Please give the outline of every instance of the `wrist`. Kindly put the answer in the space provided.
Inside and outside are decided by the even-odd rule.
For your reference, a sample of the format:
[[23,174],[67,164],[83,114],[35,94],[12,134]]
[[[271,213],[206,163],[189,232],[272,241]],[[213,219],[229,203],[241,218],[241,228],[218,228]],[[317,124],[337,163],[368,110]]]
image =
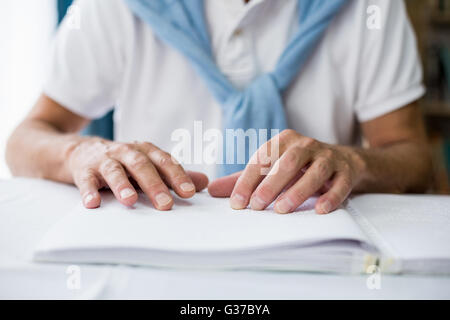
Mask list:
[[352,172],[353,179],[353,183],[354,187],[360,186],[365,181],[369,179],[368,164],[362,150],[356,148],[350,147],[342,147],[350,165]]
[[89,138],[80,136],[76,134],[69,134],[71,135],[66,135],[62,137],[61,143],[60,154],[61,159],[60,171],[58,174],[58,180],[68,183],[73,183],[72,173],[71,166],[71,159],[74,152],[81,144]]

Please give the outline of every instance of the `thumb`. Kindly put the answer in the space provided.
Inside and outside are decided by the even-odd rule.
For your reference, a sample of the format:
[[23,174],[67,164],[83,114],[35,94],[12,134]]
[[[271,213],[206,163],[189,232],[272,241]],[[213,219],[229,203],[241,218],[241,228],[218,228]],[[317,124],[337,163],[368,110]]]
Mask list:
[[216,197],[225,198],[230,196],[238,179],[241,175],[243,171],[241,171],[231,175],[217,179],[209,184],[208,188],[208,192],[209,192],[211,196]]
[[186,171],[187,175],[190,177],[196,188],[196,191],[199,192],[206,188],[208,185],[208,178],[205,174],[198,172],[190,171]]

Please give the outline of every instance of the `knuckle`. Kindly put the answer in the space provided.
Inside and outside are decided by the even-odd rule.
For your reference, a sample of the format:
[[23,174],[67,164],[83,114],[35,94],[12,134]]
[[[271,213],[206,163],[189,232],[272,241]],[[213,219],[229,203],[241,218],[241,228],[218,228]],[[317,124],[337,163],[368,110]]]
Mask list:
[[142,142],[138,143],[142,146],[149,147],[155,147],[154,144],[153,144],[149,142],[143,141],[145,142]]
[[109,155],[120,154],[129,152],[134,149],[131,146],[131,145],[124,143],[113,143],[108,147],[107,154]]
[[122,171],[123,170],[116,170],[114,171],[113,171],[108,174],[106,179],[108,184],[110,184],[110,188],[114,186],[112,185],[123,184],[124,180],[124,175]]
[[269,149],[264,147],[265,148],[260,148],[252,157],[252,161],[251,159],[250,164],[257,165],[265,167],[270,167],[275,160],[276,162],[275,155],[272,155]]
[[303,137],[300,141],[300,143],[302,147],[307,148],[315,147],[318,142],[314,139],[309,137]]
[[299,158],[299,154],[298,150],[290,150],[292,151],[287,152],[281,157],[280,162],[280,169],[284,171],[290,172],[298,169],[297,166],[298,166]]
[[146,187],[147,192],[148,192],[152,194],[157,194],[161,192],[165,192],[167,189],[166,185],[161,181],[152,181],[151,183],[150,181]]
[[285,129],[278,135],[278,139],[283,142],[284,141],[289,140],[296,136],[298,136],[298,134],[295,130],[291,129]]
[[349,176],[347,175],[345,176],[343,176],[341,180],[341,186],[343,190],[343,192],[348,193],[352,188],[352,182]]
[[174,164],[174,163],[170,154],[167,153],[162,151],[154,151],[152,155],[152,159],[154,159],[155,164],[160,167],[164,167],[169,166]]
[[294,203],[298,204],[302,203],[307,200],[308,197],[305,192],[301,189],[298,189],[294,190],[289,194],[289,198],[294,201]]
[[351,169],[351,167],[349,163],[345,162],[341,164],[341,170],[344,174],[349,175],[350,175]]
[[253,190],[252,186],[250,183],[248,178],[243,174],[238,178],[238,179],[235,185],[234,191],[242,195],[247,195],[250,193],[251,195],[251,190]]
[[270,185],[266,184],[262,185],[254,192],[260,197],[260,198],[267,201],[271,200],[275,193],[273,189]]
[[80,187],[87,187],[92,186],[97,187],[98,185],[97,179],[95,173],[89,169],[87,171],[75,177],[75,184]]
[[188,176],[183,173],[179,173],[177,172],[170,177],[170,181],[168,182],[172,185],[176,185],[175,186],[180,184],[184,182],[188,179],[190,179],[186,177]]
[[286,129],[284,130],[279,134],[283,137],[291,136],[297,134],[297,132],[295,130],[291,129]]
[[136,142],[136,145],[142,149],[147,150],[151,150],[155,148],[156,148],[152,143],[148,142]]
[[330,149],[326,148],[328,149],[325,149],[321,152],[322,156],[323,157],[327,159],[332,159],[334,156],[334,152]]
[[333,207],[337,207],[342,201],[337,193],[333,192],[329,192],[329,194],[327,196],[327,200],[331,203]]
[[135,151],[135,152],[130,153],[128,157],[127,158],[127,163],[131,168],[136,169],[140,169],[144,167],[149,164],[149,160],[144,154]]
[[325,160],[317,160],[315,166],[315,173],[317,178],[320,179],[325,179],[330,173],[331,169],[331,165],[329,161]]
[[103,150],[109,146],[108,142],[101,138],[97,137],[93,137],[84,141],[79,145],[80,149],[89,150]]
[[80,180],[81,182],[86,183],[90,183],[96,179],[96,176],[94,170],[90,169],[88,169],[81,175]]
[[115,173],[113,172],[121,171],[122,169],[121,165],[116,161],[111,159],[107,159],[101,163],[100,171],[104,174],[102,175],[109,175]]

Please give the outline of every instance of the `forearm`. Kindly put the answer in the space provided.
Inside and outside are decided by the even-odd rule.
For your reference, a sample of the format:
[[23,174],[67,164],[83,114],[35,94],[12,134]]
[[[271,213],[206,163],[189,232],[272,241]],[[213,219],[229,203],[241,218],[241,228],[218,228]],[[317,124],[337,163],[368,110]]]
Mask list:
[[80,142],[83,138],[75,134],[66,134],[61,132],[56,128],[49,124],[43,121],[28,119],[23,122],[13,133],[8,142],[6,153],[6,159],[9,167],[13,175],[31,177],[42,178],[67,183],[73,183],[72,175],[68,169],[66,161],[68,155]]
[[206,176],[200,173],[192,172],[186,173],[180,165],[172,161],[171,155],[167,153],[148,142],[123,143],[92,137],[81,137],[76,134],[69,134],[64,132],[78,132],[81,126],[70,127],[66,126],[64,131],[44,121],[27,119],[18,127],[9,140],[7,154],[7,161],[14,175],[43,178],[61,182],[75,184],[79,190],[85,207],[92,209],[100,206],[101,200],[99,189],[107,186],[122,204],[129,207],[134,205],[139,198],[133,180],[149,198],[156,209],[161,210],[170,210],[174,204],[173,197],[168,187],[170,186],[177,195],[183,198],[189,198],[206,187],[208,180]]
[[366,149],[358,148],[352,148],[353,155],[357,160],[360,166],[360,171],[354,191],[358,193],[376,192],[383,193],[400,193],[411,192],[418,193],[425,192],[430,186],[430,180],[431,162],[428,147],[425,142],[400,142],[387,147]]

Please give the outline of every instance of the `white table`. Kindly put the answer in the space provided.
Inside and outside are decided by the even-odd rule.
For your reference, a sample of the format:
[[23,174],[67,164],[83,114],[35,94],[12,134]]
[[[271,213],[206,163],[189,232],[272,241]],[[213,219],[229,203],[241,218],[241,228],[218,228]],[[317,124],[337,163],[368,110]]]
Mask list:
[[[107,266],[79,265],[80,289],[74,288],[71,281],[79,274],[67,274],[69,265],[57,264],[40,264],[32,262],[31,258],[34,247],[46,230],[67,213],[68,209],[75,205],[80,205],[79,193],[74,187],[43,181],[26,179],[0,180],[0,299],[7,299],[136,299],[450,299],[450,277],[389,276],[381,275],[381,290],[369,290],[366,284],[367,276],[351,276],[297,273],[248,272],[240,271],[226,272],[158,269],[123,266]],[[40,192],[44,183],[48,185],[55,191],[48,195]]]

